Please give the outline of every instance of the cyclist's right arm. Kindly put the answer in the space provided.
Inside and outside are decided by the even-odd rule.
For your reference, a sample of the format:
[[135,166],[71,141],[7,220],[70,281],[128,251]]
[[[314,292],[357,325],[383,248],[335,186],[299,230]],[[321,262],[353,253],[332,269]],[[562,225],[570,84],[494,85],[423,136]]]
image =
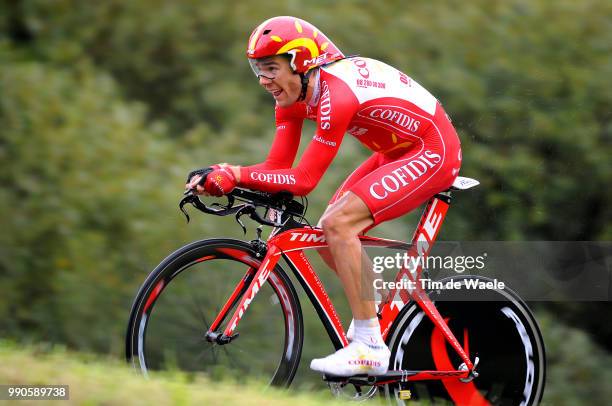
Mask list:
[[257,169],[271,170],[291,168],[294,162],[299,146],[303,122],[306,115],[306,107],[302,102],[288,108],[275,107],[276,134],[268,155],[264,162],[254,165],[246,167],[250,170]]

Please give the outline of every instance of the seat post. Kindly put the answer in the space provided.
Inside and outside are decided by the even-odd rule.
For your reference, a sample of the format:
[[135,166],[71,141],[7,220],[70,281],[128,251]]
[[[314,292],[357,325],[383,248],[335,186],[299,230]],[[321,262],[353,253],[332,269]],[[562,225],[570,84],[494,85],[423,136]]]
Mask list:
[[451,188],[448,189],[442,192],[437,193],[433,198],[438,198],[442,200],[449,205],[451,205],[450,204],[452,200],[452,193],[453,189]]

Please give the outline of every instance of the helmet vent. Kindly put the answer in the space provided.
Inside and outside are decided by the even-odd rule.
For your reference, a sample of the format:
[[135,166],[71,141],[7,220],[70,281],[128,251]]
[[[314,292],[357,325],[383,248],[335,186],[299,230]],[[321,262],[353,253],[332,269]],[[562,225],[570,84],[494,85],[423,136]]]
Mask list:
[[272,30],[268,29],[264,31],[263,30],[263,35],[266,35],[270,33],[271,31]]

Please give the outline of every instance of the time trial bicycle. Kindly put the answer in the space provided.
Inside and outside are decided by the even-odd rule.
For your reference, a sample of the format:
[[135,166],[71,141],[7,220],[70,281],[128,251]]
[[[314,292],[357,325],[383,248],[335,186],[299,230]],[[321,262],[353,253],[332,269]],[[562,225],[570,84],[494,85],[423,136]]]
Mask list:
[[[149,275],[140,288],[132,305],[126,336],[126,358],[146,375],[148,371],[166,368],[205,372],[213,379],[230,375],[241,377],[252,375],[269,380],[270,385],[286,387],[291,384],[299,364],[304,336],[302,309],[289,270],[304,290],[336,350],[348,345],[348,341],[338,314],[320,279],[304,252],[327,247],[322,229],[310,225],[305,219],[306,205],[286,194],[271,194],[237,188],[227,196],[227,203],[207,205],[191,191],[180,201],[180,208],[189,220],[184,205],[190,205],[205,213],[222,216],[233,215],[246,231],[240,217],[247,216],[259,223],[257,239],[250,241],[222,238],[201,240],[182,247],[163,260]],[[427,273],[418,261],[398,271],[395,281],[413,281],[413,289],[391,289],[377,309],[382,335],[391,351],[389,371],[382,376],[323,377],[335,395],[347,394],[354,399],[369,398],[380,392],[392,403],[401,404],[412,399],[435,401],[442,399],[464,405],[536,405],[543,395],[546,368],[544,343],[534,316],[518,295],[506,287],[481,290],[470,289],[471,283],[491,281],[483,276],[459,275],[441,281],[458,281],[461,289],[424,291],[419,282]],[[432,197],[427,204],[410,243],[361,235],[363,247],[378,247],[406,251],[410,257],[427,256],[432,249],[451,202],[451,193],[478,185],[478,181],[458,176],[451,188]],[[274,227],[267,241],[261,238],[262,225]]]

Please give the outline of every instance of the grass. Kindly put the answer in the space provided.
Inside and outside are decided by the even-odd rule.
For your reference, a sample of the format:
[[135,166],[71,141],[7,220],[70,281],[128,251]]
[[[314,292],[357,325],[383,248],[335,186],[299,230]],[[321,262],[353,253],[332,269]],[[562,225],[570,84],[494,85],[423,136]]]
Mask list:
[[[213,382],[203,376],[195,376],[177,372],[154,373],[147,379],[116,358],[67,351],[64,347],[39,344],[24,346],[0,339],[0,384],[37,384],[42,385],[61,384],[70,385],[70,401],[64,403],[79,405],[225,405],[347,405],[334,399],[322,384],[308,391],[271,389],[263,390],[264,384],[252,381],[239,385],[229,381]],[[547,312],[539,312],[538,317],[546,344],[548,361],[547,382],[542,405],[598,405],[609,404],[612,397],[612,356],[594,344],[586,333],[564,325]],[[16,405],[42,405],[40,401],[12,401]],[[51,404],[63,404],[59,400]]]
[[[94,355],[68,352],[63,347],[52,347],[45,345],[23,347],[7,341],[0,341],[0,384],[69,385],[70,401],[54,401],[53,404],[98,405],[229,405],[233,404],[270,406],[277,405],[341,405],[346,403],[332,399],[330,394],[304,393],[286,390],[264,389],[264,385],[253,381],[240,385],[227,382],[212,382],[203,376],[188,375],[178,372],[153,373],[147,380],[125,364],[115,359],[103,358]],[[41,405],[40,401],[30,401],[18,400],[7,404],[24,405],[28,404]]]

